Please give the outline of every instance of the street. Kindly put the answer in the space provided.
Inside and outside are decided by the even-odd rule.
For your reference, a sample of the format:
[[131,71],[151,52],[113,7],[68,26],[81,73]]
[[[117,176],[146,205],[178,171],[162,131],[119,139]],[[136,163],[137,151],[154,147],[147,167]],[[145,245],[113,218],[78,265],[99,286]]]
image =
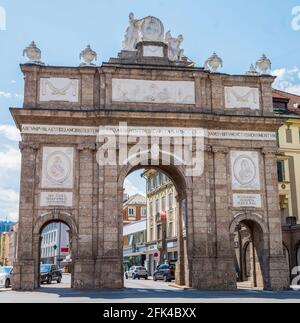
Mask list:
[[43,285],[40,289],[33,292],[14,292],[10,290],[0,289],[0,303],[96,303],[221,303],[234,303],[245,302],[243,303],[258,302],[267,303],[271,302],[278,303],[287,302],[300,303],[300,291],[270,292],[256,290],[244,289],[232,292],[214,291],[216,292],[206,291],[186,290],[175,288],[163,282],[154,282],[151,280],[129,280],[125,281],[125,289],[118,291],[82,291],[70,289],[70,275],[64,275],[62,284]]

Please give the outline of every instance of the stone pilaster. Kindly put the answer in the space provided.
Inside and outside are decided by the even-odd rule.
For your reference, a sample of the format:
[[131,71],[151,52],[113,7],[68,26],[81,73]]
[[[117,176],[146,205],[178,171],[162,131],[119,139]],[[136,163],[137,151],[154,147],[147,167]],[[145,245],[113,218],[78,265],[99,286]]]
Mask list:
[[95,95],[94,91],[95,71],[97,71],[93,68],[82,68],[80,69],[81,75],[81,89],[82,87],[81,94],[81,105],[87,109],[90,109],[94,107],[94,99]]
[[77,257],[74,268],[74,288],[94,288],[94,281],[95,259],[93,252],[93,229],[92,231],[94,220],[93,214],[94,196],[93,184],[94,182],[94,165],[96,145],[87,143],[89,144],[80,144],[77,148],[78,152],[79,182],[79,195],[78,208],[79,206],[78,231],[79,235]]
[[279,202],[278,180],[276,163],[277,159],[276,157],[277,149],[273,148],[266,148],[262,150],[264,158],[265,186],[266,203],[268,223],[269,235],[269,286],[266,286],[267,289],[278,290],[283,290],[289,288],[288,273],[288,265],[284,256],[283,249],[282,229]]
[[40,67],[38,66],[34,66],[22,65],[21,67],[22,71],[24,74],[25,82],[24,97],[24,101],[23,106],[27,108],[35,108],[37,104],[38,94],[38,83]]
[[122,197],[120,201],[120,193],[118,187],[118,166],[100,166],[99,174],[103,177],[103,184],[101,189],[99,189],[99,198],[102,198],[102,201],[98,201],[103,205],[103,210],[100,210],[101,213],[99,221],[103,222],[99,226],[99,249],[100,247],[96,264],[96,287],[103,289],[120,289],[124,287],[123,262],[123,251],[122,228],[122,220],[120,208],[122,204]]
[[36,164],[37,152],[39,148],[38,144],[27,142],[20,142],[20,149],[22,154],[20,196],[19,221],[18,250],[18,255],[17,260],[14,264],[14,274],[12,282],[13,290],[22,290],[31,291],[36,287],[35,282],[34,275],[36,263],[36,259],[34,259],[33,250],[34,243],[33,238],[34,214],[34,195],[36,172]]
[[231,237],[229,228],[231,221],[231,215],[228,204],[229,200],[228,181],[230,177],[228,173],[228,164],[229,162],[228,157],[229,149],[225,147],[221,147],[213,146],[213,153],[214,177],[214,210],[215,218],[216,254],[216,266],[214,270],[214,280],[215,288],[220,289],[236,289],[236,279],[233,254]]

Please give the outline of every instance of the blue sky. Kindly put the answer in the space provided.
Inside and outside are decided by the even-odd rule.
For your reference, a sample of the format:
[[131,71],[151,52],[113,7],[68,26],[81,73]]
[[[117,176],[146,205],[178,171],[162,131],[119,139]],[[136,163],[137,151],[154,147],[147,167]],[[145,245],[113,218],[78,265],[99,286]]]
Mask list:
[[[174,35],[183,34],[185,39],[183,46],[186,55],[201,67],[214,50],[224,59],[223,71],[229,73],[244,73],[264,52],[273,61],[273,73],[278,76],[275,86],[281,89],[300,94],[300,31],[292,30],[292,9],[296,6],[300,6],[300,0],[217,0],[213,1],[195,0],[153,0],[149,1],[133,0],[90,0],[86,1],[64,0],[0,0],[0,6],[6,10],[6,31],[0,31],[0,218],[17,218],[17,204],[18,200],[20,157],[18,151],[18,135],[13,126],[13,121],[8,110],[10,106],[22,106],[23,79],[18,63],[24,62],[21,51],[34,39],[42,51],[44,63],[51,65],[79,65],[79,52],[89,43],[98,54],[98,65],[116,55],[121,48],[124,33],[128,24],[128,14],[132,11],[138,19],[148,15],[155,15],[163,21],[166,31],[170,29]],[[144,191],[145,182],[139,181],[139,174],[129,178],[135,185],[134,192]]]

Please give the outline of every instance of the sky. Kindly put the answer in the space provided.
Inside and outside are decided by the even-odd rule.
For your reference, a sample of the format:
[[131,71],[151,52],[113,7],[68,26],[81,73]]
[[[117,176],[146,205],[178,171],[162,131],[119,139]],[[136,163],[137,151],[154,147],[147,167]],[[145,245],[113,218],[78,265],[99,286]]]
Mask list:
[[[18,65],[26,61],[22,54],[25,47],[34,39],[42,52],[42,60],[48,65],[79,66],[79,52],[89,43],[98,54],[98,64],[108,61],[110,57],[116,57],[121,48],[123,37],[128,24],[128,14],[133,11],[137,19],[150,15],[160,18],[164,24],[166,31],[170,30],[175,35],[183,34],[185,54],[201,68],[206,60],[215,50],[224,62],[223,72],[234,74],[243,74],[264,52],[273,62],[272,73],[278,77],[274,87],[300,95],[300,0],[217,0],[213,1],[201,0],[153,0],[149,1],[135,0],[90,0],[86,1],[68,0],[0,0],[0,219],[18,220],[18,208],[20,172],[20,155],[18,147],[19,136],[9,111],[9,107],[22,107],[24,81]],[[138,173],[129,177],[125,184],[129,194],[141,193],[145,192],[145,184]]]

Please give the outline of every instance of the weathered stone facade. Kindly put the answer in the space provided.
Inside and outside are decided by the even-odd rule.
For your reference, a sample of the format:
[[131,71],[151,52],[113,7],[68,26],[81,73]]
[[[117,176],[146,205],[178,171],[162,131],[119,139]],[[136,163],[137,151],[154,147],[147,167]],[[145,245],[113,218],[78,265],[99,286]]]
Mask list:
[[[163,165],[164,155],[160,155],[160,163],[148,167],[159,169],[172,179],[178,193],[177,201],[178,223],[178,244],[177,283],[200,289],[235,289],[237,280],[234,263],[234,231],[239,222],[258,228],[252,232],[259,246],[257,250],[263,277],[260,285],[266,289],[282,290],[288,287],[288,270],[283,252],[276,169],[276,143],[275,132],[285,120],[273,116],[272,106],[272,85],[274,78],[270,76],[247,76],[212,73],[201,68],[190,67],[187,62],[175,63],[164,57],[143,57],[143,46],[143,42],[137,46],[139,54],[122,51],[119,57],[99,67],[59,67],[24,64],[21,68],[25,76],[25,96],[23,109],[10,109],[15,121],[22,133],[22,163],[18,259],[15,264],[13,286],[14,290],[31,290],[39,286],[39,267],[40,235],[43,227],[52,221],[62,221],[70,227],[73,265],[72,288],[99,289],[103,288],[118,289],[123,288],[122,246],[122,224],[123,184],[127,174],[145,165],[98,165],[96,157],[99,146],[96,141],[98,126],[117,126],[122,121],[133,127],[164,127],[205,129],[204,170],[201,176],[189,177],[185,175],[185,165]],[[114,80],[132,80],[150,81],[150,90],[165,85],[164,93],[155,92],[148,98],[134,100],[130,91],[125,93],[121,87],[113,88]],[[233,194],[239,194],[248,201],[254,195],[254,205],[234,204]],[[227,95],[233,95],[237,101],[243,102],[243,107],[228,108],[227,103],[231,100]],[[49,194],[48,206],[41,206],[41,192]],[[233,188],[234,176],[241,180],[240,188]],[[244,108],[245,102],[255,103],[259,108]],[[189,91],[194,86],[194,96],[184,97],[185,90]],[[238,92],[225,92],[227,87],[238,87]],[[180,88],[176,94],[169,94],[172,86]],[[45,158],[47,146],[53,148]],[[59,201],[52,201],[54,195]],[[233,152],[238,156],[234,161]]]

